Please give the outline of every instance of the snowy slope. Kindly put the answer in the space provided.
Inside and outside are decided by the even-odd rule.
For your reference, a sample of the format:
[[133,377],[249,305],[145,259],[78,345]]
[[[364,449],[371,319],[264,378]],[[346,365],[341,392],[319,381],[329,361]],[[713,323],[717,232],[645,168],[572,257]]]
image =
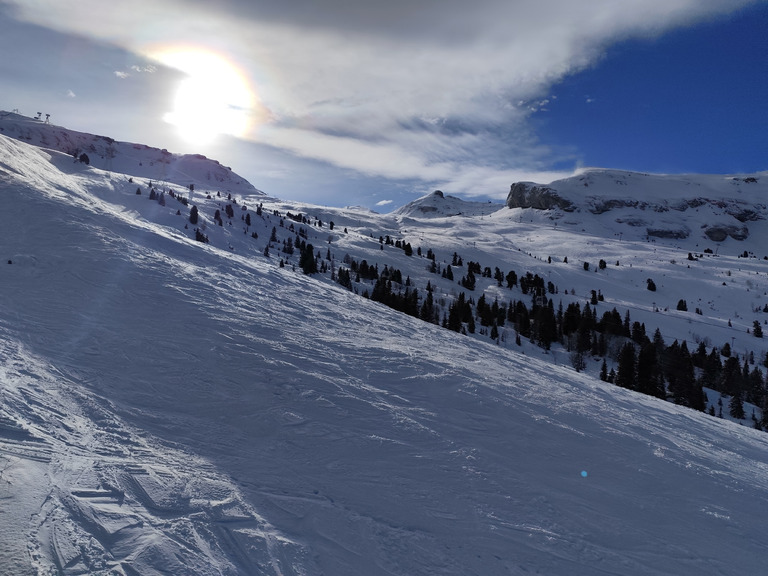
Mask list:
[[[617,185],[613,177],[597,178],[616,171],[590,171],[590,195],[613,207],[607,211],[592,211],[593,201],[575,196],[583,176],[549,185],[574,203],[574,210],[502,207],[482,210],[486,205],[430,194],[394,212],[390,233],[424,247],[438,247],[438,262],[450,265],[452,252],[488,267],[536,273],[559,287],[554,303],[587,302],[593,289],[606,296],[597,309],[599,314],[614,307],[645,325],[649,335],[658,327],[668,342],[685,339],[692,350],[700,342],[720,347],[727,343],[744,356],[751,353],[760,361],[768,350],[768,343],[749,334],[755,320],[764,326],[768,317],[762,310],[768,302],[768,222],[764,202],[768,195],[768,179],[760,175],[727,177],[704,175],[669,177],[625,173],[624,178],[640,180],[626,197],[616,193],[631,185]],[[476,293],[506,301],[525,298],[521,293],[500,289],[491,278],[482,281]],[[725,227],[748,227],[747,237],[740,241],[728,236],[721,241],[712,241],[705,232],[717,223]],[[449,297],[461,289],[444,283],[419,267],[403,268],[403,272],[419,278],[418,287],[437,282]],[[695,197],[687,192],[699,181],[709,200],[697,206],[679,210],[669,208]],[[743,210],[754,213],[754,219],[741,222],[730,213],[738,200]],[[690,232],[678,238],[648,235],[648,229]],[[689,312],[675,310],[679,299],[687,300]],[[655,292],[646,290],[648,277],[658,286]],[[466,271],[460,267],[453,271],[457,279]],[[600,259],[608,265],[599,270]]]
[[768,173],[732,175],[663,175],[600,169],[586,169],[578,175],[544,185],[526,182],[512,184],[506,205],[511,208],[523,208],[554,209],[553,219],[558,220],[566,214],[584,212],[600,216],[599,221],[633,238],[692,239],[720,243],[730,238],[738,241],[748,238],[755,222],[758,227],[768,216]]
[[[399,266],[421,285],[430,277],[447,296],[454,288],[427,272],[426,260],[378,243],[378,235],[391,234],[438,249],[442,260],[458,249],[465,258],[544,272],[583,299],[590,286],[601,286],[609,304],[624,302],[668,332],[698,331],[745,346],[754,342],[740,327],[726,327],[722,308],[751,309],[728,292],[720,297],[720,277],[700,294],[713,302],[710,316],[655,312],[650,297],[674,301],[691,273],[700,282],[733,266],[732,290],[763,292],[762,260],[736,258],[736,249],[692,264],[669,263],[690,245],[629,243],[588,234],[575,225],[554,225],[538,212],[506,208],[472,217],[420,218],[271,203],[258,196],[237,198],[241,214],[220,227],[212,222],[212,211],[223,204],[216,187],[197,182],[194,194],[210,243],[195,242],[187,207],[168,197],[166,207],[147,199],[146,181],[72,163],[71,158],[0,136],[0,194],[4,214],[0,245],[0,471],[4,515],[0,514],[0,566],[12,574],[275,574],[280,575],[711,574],[760,573],[764,562],[763,518],[768,510],[768,435],[596,381],[595,366],[578,375],[557,352],[463,336],[402,315],[345,290],[323,276],[309,278],[263,253],[271,227],[280,228],[270,210],[310,213],[325,225],[304,225],[317,248]],[[599,272],[582,270],[580,259],[603,256],[624,263]],[[635,287],[651,272],[661,287],[655,295]],[[265,217],[254,216],[254,205],[263,200]],[[256,223],[246,229],[243,213]]]
[[187,187],[191,184],[230,193],[253,194],[258,192],[251,184],[217,161],[195,154],[180,155],[141,144],[121,142],[108,137],[83,133],[10,112],[0,111],[0,134],[47,149],[58,151],[71,157],[86,153],[90,165],[116,173],[127,174],[152,180]]

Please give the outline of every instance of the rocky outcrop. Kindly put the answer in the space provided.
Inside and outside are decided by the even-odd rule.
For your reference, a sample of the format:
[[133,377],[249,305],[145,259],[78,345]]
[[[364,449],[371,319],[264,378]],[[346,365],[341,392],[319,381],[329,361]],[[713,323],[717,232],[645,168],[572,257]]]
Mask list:
[[531,208],[543,210],[558,208],[568,212],[574,211],[575,207],[571,202],[559,196],[554,189],[542,186],[531,185],[526,183],[519,182],[512,185],[506,201],[507,208]]
[[746,239],[749,235],[749,231],[746,226],[726,225],[717,225],[713,226],[707,226],[704,231],[704,234],[711,240],[715,242],[722,242],[728,237],[741,241]]
[[646,220],[638,218],[618,218],[614,221],[620,224],[624,224],[628,226],[635,227],[641,227],[648,226],[648,222]]
[[638,208],[645,209],[647,203],[640,203],[639,201],[632,199],[615,198],[611,199],[598,199],[590,198],[589,205],[589,212],[598,215],[619,208]]
[[743,223],[753,221],[762,220],[763,216],[756,210],[737,206],[729,206],[726,210],[726,212],[738,220]]
[[616,209],[625,208],[629,208],[652,211],[658,213],[664,213],[671,210],[683,212],[689,209],[694,209],[707,204],[710,201],[704,198],[698,198],[682,199],[675,202],[662,201],[658,202],[650,202],[639,200],[632,198],[599,198],[591,197],[587,199],[590,212],[597,215]]
[[684,227],[679,228],[647,228],[646,232],[649,237],[652,237],[668,239],[686,239],[690,234],[690,230]]

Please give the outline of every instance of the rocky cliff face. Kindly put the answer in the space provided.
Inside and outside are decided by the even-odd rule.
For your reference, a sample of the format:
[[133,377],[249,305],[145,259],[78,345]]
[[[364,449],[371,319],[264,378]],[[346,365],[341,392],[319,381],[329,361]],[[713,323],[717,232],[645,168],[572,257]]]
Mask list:
[[573,211],[575,208],[571,202],[559,196],[554,189],[544,186],[539,186],[528,183],[519,182],[513,184],[507,197],[506,204],[509,208],[531,208],[545,210],[555,208],[559,208],[565,211]]
[[698,234],[712,241],[721,242],[727,239],[743,240],[750,236],[750,224],[754,226],[768,218],[768,206],[764,203],[768,197],[768,175],[764,173],[747,176],[691,175],[656,175],[610,170],[589,170],[575,176],[544,185],[527,182],[512,183],[506,202],[507,208],[525,208],[554,211],[552,218],[557,219],[556,212],[585,213],[610,219],[613,223],[644,229],[647,237],[681,239]]

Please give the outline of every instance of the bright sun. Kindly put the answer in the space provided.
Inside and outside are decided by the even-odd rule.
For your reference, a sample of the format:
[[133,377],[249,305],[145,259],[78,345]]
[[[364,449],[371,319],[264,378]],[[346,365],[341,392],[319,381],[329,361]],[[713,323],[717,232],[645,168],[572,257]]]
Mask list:
[[200,49],[180,48],[161,51],[152,56],[164,64],[184,72],[188,76],[180,84],[174,98],[173,110],[165,114],[164,120],[177,127],[182,138],[191,143],[198,144],[210,142],[219,134],[242,136],[248,132],[253,122],[256,99],[245,76],[232,64],[224,58],[210,51]]

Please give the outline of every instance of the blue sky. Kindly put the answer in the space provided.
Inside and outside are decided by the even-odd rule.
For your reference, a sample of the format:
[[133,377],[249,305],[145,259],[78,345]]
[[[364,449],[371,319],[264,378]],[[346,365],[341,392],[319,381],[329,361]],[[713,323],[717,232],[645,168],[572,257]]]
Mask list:
[[752,172],[768,170],[768,3],[761,3],[726,17],[673,31],[655,38],[626,40],[608,47],[604,56],[591,68],[564,79],[552,87],[547,111],[536,114],[533,120],[538,136],[550,144],[572,150],[574,159],[586,166],[602,166],[663,173],[691,172],[710,173]]
[[745,0],[534,0],[418,0],[391,0],[385,3],[338,0],[251,1],[137,0],[58,2],[51,0],[0,0],[0,51],[15,55],[0,62],[0,109],[18,109],[22,114],[49,113],[54,124],[183,152],[202,153],[221,161],[272,196],[330,205],[364,205],[384,212],[437,188],[468,199],[503,200],[512,182],[526,180],[548,183],[587,165],[653,172],[735,173],[768,170],[768,3]]

